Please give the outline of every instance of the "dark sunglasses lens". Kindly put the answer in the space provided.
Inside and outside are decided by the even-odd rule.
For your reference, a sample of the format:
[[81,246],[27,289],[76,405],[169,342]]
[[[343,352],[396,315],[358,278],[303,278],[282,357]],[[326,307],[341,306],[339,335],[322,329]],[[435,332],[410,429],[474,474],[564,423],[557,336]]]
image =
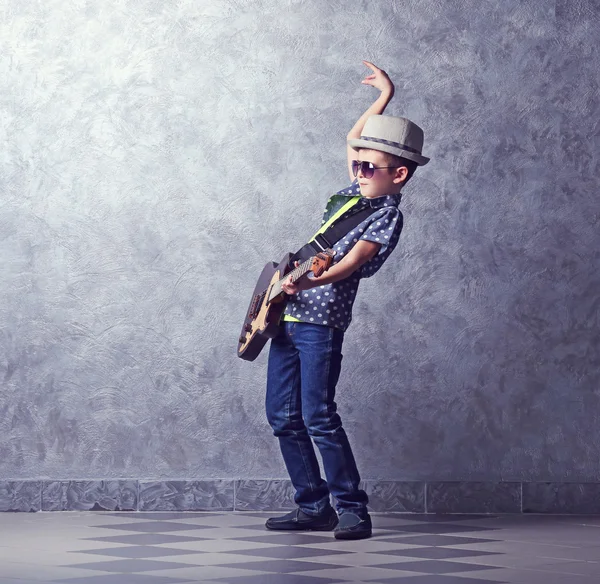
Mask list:
[[354,160],[352,163],[352,171],[354,176],[358,176],[359,168],[365,178],[372,178],[375,169],[370,167],[370,163],[365,161],[358,161]]
[[361,164],[361,168],[362,172],[366,179],[367,178],[372,178],[372,177],[374,173],[374,169],[369,162],[363,161]]

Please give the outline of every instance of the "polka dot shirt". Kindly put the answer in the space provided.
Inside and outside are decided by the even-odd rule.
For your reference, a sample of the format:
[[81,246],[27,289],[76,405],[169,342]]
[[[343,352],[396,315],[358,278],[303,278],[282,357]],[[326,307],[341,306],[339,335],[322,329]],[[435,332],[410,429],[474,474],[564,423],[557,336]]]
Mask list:
[[[365,240],[382,244],[377,254],[348,277],[342,280],[303,291],[289,297],[284,313],[301,321],[333,327],[346,331],[352,319],[352,309],[361,278],[372,277],[382,266],[396,246],[403,224],[402,214],[398,207],[402,194],[393,194],[370,199],[363,197],[341,217],[347,216],[359,209],[370,205],[373,210],[372,214],[344,237],[334,244],[333,248],[336,252],[333,264],[341,261],[358,241]],[[338,192],[328,200],[321,226],[352,197],[360,195],[360,188],[356,179],[350,186]]]

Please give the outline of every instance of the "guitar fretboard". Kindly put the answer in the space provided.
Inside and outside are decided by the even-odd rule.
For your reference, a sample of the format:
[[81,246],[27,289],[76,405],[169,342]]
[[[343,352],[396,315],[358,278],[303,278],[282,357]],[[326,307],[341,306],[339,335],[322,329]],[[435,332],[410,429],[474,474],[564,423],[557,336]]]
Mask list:
[[293,282],[295,282],[311,270],[313,259],[312,257],[301,264],[273,285],[268,300],[269,303],[277,296],[283,292],[282,286],[285,281],[291,276]]

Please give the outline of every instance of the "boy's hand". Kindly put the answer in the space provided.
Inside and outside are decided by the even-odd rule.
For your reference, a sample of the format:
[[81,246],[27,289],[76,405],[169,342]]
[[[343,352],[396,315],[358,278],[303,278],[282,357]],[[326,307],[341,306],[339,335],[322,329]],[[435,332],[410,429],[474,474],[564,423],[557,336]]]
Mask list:
[[391,96],[394,92],[394,86],[386,72],[367,61],[363,60],[364,64],[372,69],[374,73],[362,80],[361,83],[371,85],[379,89],[382,93],[386,93]]
[[[313,287],[313,285],[307,277],[303,277],[298,280],[293,284],[291,280],[291,276],[288,276],[282,286],[283,291],[289,295],[293,295],[301,291],[307,290]],[[295,267],[298,267],[299,263],[298,261],[295,261]]]

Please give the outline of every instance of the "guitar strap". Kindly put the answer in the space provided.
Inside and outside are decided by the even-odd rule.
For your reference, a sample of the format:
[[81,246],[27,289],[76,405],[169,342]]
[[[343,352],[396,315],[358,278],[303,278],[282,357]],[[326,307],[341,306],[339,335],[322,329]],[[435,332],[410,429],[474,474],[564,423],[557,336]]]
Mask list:
[[345,205],[325,224],[321,228],[310,241],[293,254],[289,262],[289,266],[293,267],[296,260],[303,262],[316,254],[334,246],[334,244],[376,211],[370,205],[353,213],[342,220],[339,219],[346,211],[356,205],[356,204],[362,197],[355,197]]

